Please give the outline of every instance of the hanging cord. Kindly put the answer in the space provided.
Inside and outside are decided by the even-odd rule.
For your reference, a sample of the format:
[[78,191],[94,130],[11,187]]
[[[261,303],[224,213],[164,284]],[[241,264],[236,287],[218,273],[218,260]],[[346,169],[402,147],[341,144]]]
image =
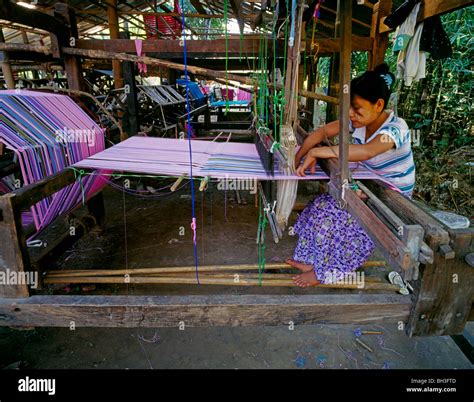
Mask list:
[[321,3],[325,0],[318,0],[318,2],[315,8],[313,15],[314,20],[313,22],[312,37],[310,49],[310,55],[313,59],[313,63],[315,64],[317,60],[317,58],[319,51],[319,43],[315,42],[315,33],[317,30],[317,23],[320,17],[320,13]]
[[191,228],[193,231],[193,248],[196,271],[196,280],[199,285],[198,263],[197,244],[196,237],[197,229],[195,210],[195,193],[193,177],[192,160],[191,131],[191,127],[189,89],[189,78],[187,66],[187,53],[185,29],[185,1],[181,0],[182,23],[183,39],[184,70],[185,74],[186,90],[187,125],[188,142],[189,148],[190,172],[192,204],[192,217]]

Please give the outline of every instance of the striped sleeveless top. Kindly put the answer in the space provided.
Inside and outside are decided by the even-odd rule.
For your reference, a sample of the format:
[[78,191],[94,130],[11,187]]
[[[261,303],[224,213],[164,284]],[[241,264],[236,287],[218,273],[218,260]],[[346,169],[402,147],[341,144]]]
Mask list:
[[401,118],[395,115],[393,111],[387,111],[390,115],[377,131],[370,137],[366,141],[366,127],[354,129],[350,123],[350,130],[352,134],[354,144],[364,144],[369,142],[379,135],[385,135],[390,137],[395,143],[395,147],[366,161],[360,162],[371,171],[383,177],[404,195],[409,198],[412,197],[415,181],[415,168],[411,146],[411,133],[405,121]]

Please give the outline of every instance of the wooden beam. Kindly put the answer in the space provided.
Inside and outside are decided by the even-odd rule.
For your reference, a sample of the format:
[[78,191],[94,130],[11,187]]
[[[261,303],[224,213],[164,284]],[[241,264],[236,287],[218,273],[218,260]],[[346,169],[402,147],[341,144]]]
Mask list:
[[[63,53],[68,54],[75,55],[98,59],[113,59],[136,62],[143,62],[149,65],[184,71],[184,65],[164,60],[144,56],[142,57],[124,53],[116,53],[98,50],[83,49],[75,48],[63,48]],[[187,65],[189,72],[198,76],[207,77],[211,79],[221,79],[233,81],[254,87],[258,84],[250,78],[240,76],[233,74],[227,74],[221,71],[212,70],[205,68]],[[13,51],[34,51],[46,54],[51,54],[50,48],[45,46],[5,43],[0,43],[0,50]],[[337,104],[336,98],[328,97],[324,95],[302,90],[298,93],[303,96],[310,97],[323,100],[327,102]],[[279,89],[283,88],[280,84],[275,86]],[[270,82],[268,86],[274,86]]]
[[299,94],[304,97],[324,101],[328,103],[335,104],[335,105],[339,104],[339,99],[331,96],[329,96],[322,94],[304,90],[299,90]]
[[[119,40],[119,25],[117,11],[117,0],[108,0],[107,5],[107,19],[109,27],[110,39]],[[124,85],[122,68],[120,60],[112,60],[112,65],[114,81],[114,85],[115,89],[121,89]]]
[[190,327],[228,326],[287,325],[290,321],[297,325],[324,323],[329,324],[350,324],[393,323],[407,320],[410,307],[410,298],[400,295],[333,294],[335,295],[260,295],[148,296],[33,296],[29,298],[12,300],[0,299],[0,326],[20,327],[24,326],[47,327],[69,327],[72,321],[79,327],[178,327],[181,322]]
[[[187,53],[189,57],[193,57],[200,56],[208,58],[214,56],[220,56],[225,57],[226,51],[226,43],[225,39],[217,39],[213,40],[186,40]],[[135,44],[133,40],[120,39],[116,40],[79,40],[77,46],[79,49],[102,50],[119,53],[131,53],[136,54]],[[183,57],[183,48],[177,40],[171,40],[158,39],[154,40],[144,40],[142,43],[142,49],[144,53],[159,53],[161,58],[168,57]],[[237,38],[228,38],[228,52],[229,56],[239,56],[243,48],[247,56],[260,56],[260,39],[256,38],[245,38],[242,42]],[[283,55],[283,42],[278,43],[279,55]],[[268,40],[269,51],[273,50],[273,41]],[[210,61],[209,66],[211,65],[212,61]]]
[[1,19],[44,30],[48,32],[52,32],[59,36],[64,35],[68,36],[68,30],[66,25],[54,17],[40,11],[23,7],[7,0],[2,0],[0,3],[0,11]]
[[[474,1],[470,0],[428,0],[430,1],[423,0],[422,3],[417,20],[419,23],[431,17],[444,14],[455,11],[458,9],[474,5]],[[383,23],[385,19],[383,17],[379,23],[379,29],[380,33],[389,32],[393,30]]]
[[[371,25],[368,24],[364,22],[354,18],[351,20],[357,24],[358,24],[367,28],[371,28]],[[319,7],[323,10],[325,10],[333,14],[336,14],[337,12],[337,11],[325,6],[323,6]]]
[[[318,55],[322,55],[331,54],[339,51],[340,47],[340,40],[337,38],[325,38],[323,39],[317,39],[316,41],[319,46]],[[372,49],[373,43],[373,38],[369,37],[355,36],[354,34],[351,41],[351,51],[367,51]],[[306,51],[310,54],[311,47],[311,43],[307,41],[306,46]]]
[[449,233],[442,223],[429,214],[411,200],[408,199],[398,192],[388,188],[386,184],[380,181],[373,181],[367,184],[371,189],[371,190],[400,217],[408,224],[413,224],[422,226],[425,232],[427,241],[434,241],[441,245],[447,245],[450,241]]
[[[150,65],[154,65],[181,71],[186,70],[184,65],[160,59],[153,58],[145,56],[139,56],[123,53],[116,53],[105,51],[74,48],[63,48],[64,53],[99,59],[112,59],[135,62],[143,62]],[[254,85],[255,82],[251,79],[246,77],[238,76],[234,74],[227,74],[224,72],[198,67],[188,65],[187,70],[192,74],[204,76],[211,78],[217,77],[235,81],[248,85]]]
[[52,63],[48,63],[48,67],[43,64],[39,64],[17,65],[13,65],[11,69],[15,72],[24,71],[38,71],[45,70],[46,68],[53,71],[60,71],[64,70],[63,66],[55,65],[50,64]]
[[0,41],[0,50],[7,51],[12,51],[33,52],[42,53],[46,55],[51,55],[52,53],[51,49],[49,46],[29,44],[13,43],[1,43]]
[[410,250],[402,241],[395,236],[392,232],[356,194],[353,190],[348,189],[345,193],[345,200],[347,203],[347,209],[357,220],[363,229],[369,234],[371,238],[380,250],[392,268],[401,273],[410,269],[412,265],[412,260]]
[[[28,208],[37,202],[51,195],[60,190],[69,184],[73,184],[76,179],[76,173],[71,169],[66,169],[60,172],[14,191],[8,194],[15,195],[15,208],[20,211]],[[0,197],[1,199],[7,195]]]
[[[118,16],[137,15],[143,15],[141,16],[149,15],[159,17],[170,16],[177,17],[181,17],[182,15],[181,13],[173,12],[154,12],[134,10],[128,10],[126,11],[120,10],[117,11]],[[194,13],[185,13],[185,18],[213,19],[222,19],[224,18],[223,14],[216,14]],[[92,15],[101,15],[105,13],[104,11],[100,10],[81,10],[76,8],[75,10],[77,14]]]

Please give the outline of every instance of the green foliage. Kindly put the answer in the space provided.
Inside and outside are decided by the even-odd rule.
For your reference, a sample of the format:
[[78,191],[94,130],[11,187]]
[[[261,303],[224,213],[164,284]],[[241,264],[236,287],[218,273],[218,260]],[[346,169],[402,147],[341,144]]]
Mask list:
[[[453,54],[451,58],[435,61],[428,56],[426,78],[406,88],[402,83],[397,84],[400,89],[399,93],[398,114],[408,122],[410,127],[420,130],[422,142],[423,152],[433,156],[468,145],[472,146],[473,142],[472,101],[472,76],[474,72],[473,63],[473,46],[474,10],[472,6],[446,15],[442,17],[443,25],[453,47]],[[389,50],[385,59],[392,71],[396,71],[396,56]]]
[[[398,113],[419,136],[420,142],[418,146],[413,145],[417,176],[415,190],[415,197],[429,203],[434,208],[449,210],[471,217],[474,200],[472,193],[472,166],[474,130],[472,106],[474,62],[473,47],[474,7],[468,7],[441,17],[443,25],[453,47],[453,54],[451,58],[435,61],[428,56],[426,74],[426,78],[408,88],[398,81]],[[385,61],[395,73],[397,56],[388,50]]]
[[351,63],[351,77],[354,78],[362,74],[366,71],[367,71],[368,65],[368,56],[367,52],[352,52]]
[[[204,18],[186,18],[186,24],[190,27],[200,32],[207,30],[211,32],[224,34],[225,28],[224,19],[218,18],[212,18],[208,19]],[[190,0],[185,0],[183,10],[186,13],[198,13],[195,9],[191,4]],[[174,1],[168,1],[168,6],[172,9],[174,6]],[[182,2],[183,1],[179,0],[180,7],[182,7]],[[209,38],[212,39],[212,36]]]

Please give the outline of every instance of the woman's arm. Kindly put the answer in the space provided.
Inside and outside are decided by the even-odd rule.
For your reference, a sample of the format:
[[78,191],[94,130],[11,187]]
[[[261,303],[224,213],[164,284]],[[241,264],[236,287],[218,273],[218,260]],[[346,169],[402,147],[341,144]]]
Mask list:
[[[387,151],[396,146],[392,139],[387,136],[379,135],[367,144],[349,144],[349,151],[348,160],[351,162],[355,162],[364,161],[372,158],[377,155]],[[297,169],[296,174],[299,176],[305,176],[305,170],[312,164],[316,162],[317,158],[321,158],[325,159],[332,158],[339,158],[339,146],[326,146],[324,147],[317,147],[310,150],[307,155],[303,164]]]
[[312,148],[323,141],[326,137],[329,138],[338,135],[339,131],[339,121],[333,121],[321,127],[309,134],[305,140],[295,156],[295,166],[298,167],[302,159],[308,152]]

